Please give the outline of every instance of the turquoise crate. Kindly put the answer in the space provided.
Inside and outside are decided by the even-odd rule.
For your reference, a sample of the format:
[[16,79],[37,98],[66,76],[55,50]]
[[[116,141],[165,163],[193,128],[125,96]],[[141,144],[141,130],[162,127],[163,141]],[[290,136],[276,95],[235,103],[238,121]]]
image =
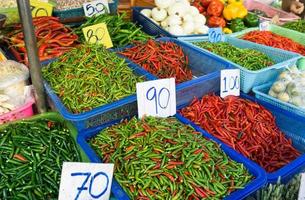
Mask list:
[[269,95],[268,94],[269,91],[273,84],[273,82],[271,82],[258,86],[254,87],[253,90],[254,93],[256,98],[269,103],[275,106],[288,111],[292,113],[297,113],[295,114],[301,115],[305,117],[305,109],[300,107],[298,107],[290,103],[288,103],[281,101],[280,100]]
[[[194,45],[198,49],[205,52],[209,52],[211,54],[215,55],[220,58],[231,64],[232,66],[241,70],[241,90],[245,93],[249,93],[254,86],[258,86],[276,78],[281,71],[287,67],[295,65],[297,61],[301,56],[295,53],[274,48],[246,41],[231,37],[225,37],[225,41],[236,47],[241,48],[245,48],[254,49],[259,51],[269,56],[276,64],[272,66],[259,70],[255,71],[251,71],[247,69],[242,66],[232,62],[205,49],[200,48]],[[185,40],[183,41],[190,43],[202,41],[208,41],[207,37],[200,37]]]

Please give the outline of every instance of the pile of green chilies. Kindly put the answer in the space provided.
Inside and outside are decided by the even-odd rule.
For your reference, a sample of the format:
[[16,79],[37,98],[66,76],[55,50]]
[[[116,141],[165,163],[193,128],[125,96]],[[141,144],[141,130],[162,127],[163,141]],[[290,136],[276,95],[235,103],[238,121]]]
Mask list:
[[195,42],[194,45],[212,52],[233,62],[249,70],[254,71],[259,70],[265,68],[274,64],[273,60],[269,57],[263,53],[256,50],[250,49],[244,49],[238,48],[228,43],[224,42],[215,43],[203,42]]
[[37,199],[42,200],[57,199],[59,187],[62,165],[64,161],[77,162],[81,161],[81,159],[75,143],[64,123],[40,119],[42,120],[19,122],[0,129],[0,199]]
[[252,178],[243,165],[232,160],[223,152],[217,144],[204,138],[202,135],[189,126],[184,125],[175,118],[161,118],[147,117],[142,119],[133,118],[129,121],[126,120],[119,124],[106,128],[93,138],[90,141],[91,146],[106,163],[110,162],[115,164],[115,171],[114,175],[117,180],[132,199],[169,199],[173,200],[184,199],[221,199],[237,189],[242,189]]
[[305,33],[305,20],[303,19],[301,19],[297,21],[288,22],[283,25],[284,28],[286,28],[297,31],[303,33]]
[[74,49],[60,57],[60,59],[43,68],[42,72],[44,77],[55,92],[61,99],[64,105],[73,113],[81,113],[106,104],[119,100],[136,92],[136,83],[144,81],[144,78],[135,74],[131,68],[130,69],[124,59],[117,56],[114,52],[110,52],[102,46],[96,45],[84,45]]
[[141,27],[137,27],[134,23],[125,20],[124,18],[126,14],[124,13],[121,15],[112,15],[106,14],[90,17],[92,18],[87,18],[87,21],[75,30],[75,32],[79,37],[82,43],[83,41],[84,43],[85,39],[82,29],[86,27],[101,23],[106,23],[108,30],[114,47],[120,47],[125,46],[132,43],[134,41],[145,41],[149,39],[150,39],[154,38],[145,33],[141,30]]

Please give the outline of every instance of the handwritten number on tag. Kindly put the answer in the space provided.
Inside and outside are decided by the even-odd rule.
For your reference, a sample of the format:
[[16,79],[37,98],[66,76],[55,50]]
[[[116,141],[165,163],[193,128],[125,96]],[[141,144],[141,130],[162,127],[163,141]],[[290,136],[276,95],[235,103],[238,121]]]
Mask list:
[[[239,89],[239,80],[238,76],[233,77],[233,76],[228,80],[227,79],[227,77],[224,77],[224,91],[222,92],[226,93],[224,92],[228,92],[228,90],[227,86],[228,86],[230,90],[237,89]],[[228,81],[229,81],[230,82],[226,82]]]
[[[151,101],[154,100],[155,102],[156,115],[157,113],[158,115],[158,107],[163,108],[161,109],[166,109],[169,103],[170,97],[170,91],[166,88],[163,87],[159,92],[157,97],[157,91],[155,87],[152,87],[147,91],[146,96],[147,100]],[[168,100],[164,101],[166,103],[161,103],[161,99],[162,95],[164,97],[165,94]],[[152,92],[152,96],[151,94]]]
[[[91,29],[90,28],[87,32],[88,42],[91,43],[96,43],[100,42],[103,38],[105,34],[105,30],[104,32],[102,28],[97,28],[95,31],[95,32]],[[102,31],[101,38],[98,37],[98,35],[100,31]]]

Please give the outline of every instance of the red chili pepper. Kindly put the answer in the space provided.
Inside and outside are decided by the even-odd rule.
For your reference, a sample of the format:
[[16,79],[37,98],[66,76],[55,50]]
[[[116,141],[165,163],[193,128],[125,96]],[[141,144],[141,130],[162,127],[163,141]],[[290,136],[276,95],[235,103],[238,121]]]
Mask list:
[[13,157],[18,160],[25,162],[28,160],[23,156],[19,154],[15,154]]
[[175,178],[170,174],[166,172],[163,172],[162,175],[166,176],[168,178],[173,182],[175,181]]

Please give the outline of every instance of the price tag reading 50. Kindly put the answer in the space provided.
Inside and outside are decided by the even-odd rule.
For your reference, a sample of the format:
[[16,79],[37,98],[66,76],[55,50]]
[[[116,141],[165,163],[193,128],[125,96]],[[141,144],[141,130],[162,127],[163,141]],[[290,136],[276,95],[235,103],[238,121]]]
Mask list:
[[222,29],[220,28],[209,28],[208,36],[209,40],[209,42],[214,43],[220,42],[223,41],[223,36]]
[[137,93],[138,115],[140,119],[144,116],[166,117],[176,115],[176,98],[175,81],[174,77],[169,79],[164,79],[152,81],[142,82],[144,83],[137,83],[136,87],[137,89]]
[[93,15],[97,15],[107,13],[109,13],[109,9],[108,0],[99,0],[97,1],[93,1],[88,3],[84,3],[83,6],[84,11],[86,16],[88,17],[92,17]]
[[112,41],[108,31],[107,26],[105,23],[102,23],[87,27],[86,27],[82,29],[86,40],[88,43],[95,44],[103,44],[106,48],[110,48],[113,47]]
[[239,96],[240,94],[240,70],[238,69],[231,69],[227,70],[221,70],[221,81],[220,96],[223,98],[230,95]]
[[59,200],[88,200],[86,199],[95,200],[109,200],[112,182],[114,164],[90,163],[82,163],[64,162],[62,170],[60,187],[59,194]]

